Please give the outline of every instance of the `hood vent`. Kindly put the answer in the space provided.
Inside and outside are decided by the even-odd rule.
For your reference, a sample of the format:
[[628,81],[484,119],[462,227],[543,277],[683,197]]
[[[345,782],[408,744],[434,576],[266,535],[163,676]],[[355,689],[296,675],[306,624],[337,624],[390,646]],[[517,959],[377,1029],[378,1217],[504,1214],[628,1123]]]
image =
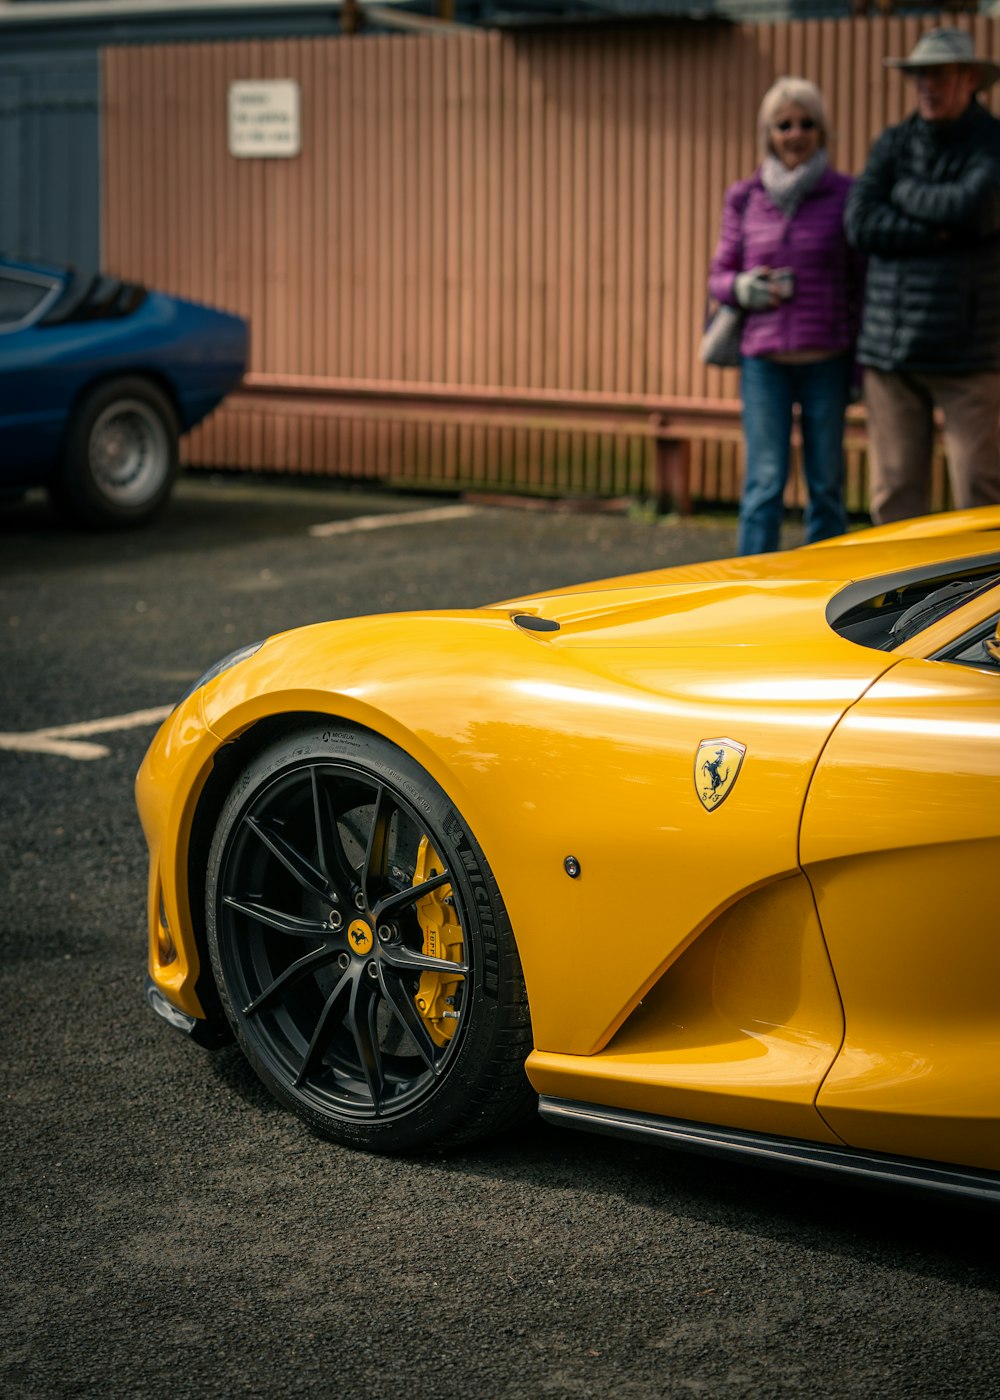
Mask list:
[[544,633],[559,632],[560,624],[555,620],[525,613],[512,614],[512,622],[523,630]]

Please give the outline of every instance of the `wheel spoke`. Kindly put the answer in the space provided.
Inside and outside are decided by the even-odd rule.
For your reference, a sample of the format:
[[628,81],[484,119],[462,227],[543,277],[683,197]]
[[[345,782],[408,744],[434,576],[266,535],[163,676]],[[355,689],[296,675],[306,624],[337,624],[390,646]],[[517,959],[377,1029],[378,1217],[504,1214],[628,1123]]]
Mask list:
[[362,888],[370,908],[374,907],[388,883],[388,858],[390,827],[393,814],[397,809],[397,805],[387,788],[379,784],[362,874]]
[[431,1071],[436,1074],[438,1070],[438,1051],[405,986],[395,977],[386,976],[384,963],[380,969],[380,981],[388,1004],[396,1018],[410,1034],[415,1043],[420,1056]]
[[337,1002],[352,979],[351,970],[347,969],[341,977],[326,1001],[316,1024],[301,1065],[294,1079],[295,1087],[301,1087],[313,1067],[332,1037],[333,1030],[328,1028]]
[[317,921],[300,917],[277,910],[253,900],[239,900],[229,895],[223,895],[223,902],[226,906],[281,933],[294,937],[304,937],[325,940],[331,931],[328,926]]
[[380,958],[398,973],[420,971],[428,971],[457,976],[466,974],[469,969],[466,962],[457,962],[435,957],[411,949],[401,944],[387,944],[382,947]]
[[328,898],[329,884],[323,873],[315,867],[305,855],[294,847],[278,832],[265,826],[251,814],[246,819],[249,826],[302,887],[324,899]]
[[[352,987],[349,1006],[345,1021],[353,1037],[361,1066],[372,1100],[376,1115],[378,1114],[384,1089],[384,1082],[381,1057],[378,1045],[375,1021],[377,1000],[372,991],[362,999],[362,980],[357,978]],[[359,1002],[363,999],[366,1005],[359,1007]]]
[[416,885],[405,888],[382,899],[374,906],[373,913],[376,921],[386,915],[413,904],[428,894],[446,884],[451,883],[451,875],[445,871]]
[[282,992],[289,989],[309,974],[333,961],[338,955],[336,948],[325,946],[308,953],[293,962],[244,1008],[244,1014],[250,1015],[259,1011],[269,1004]]
[[311,771],[311,784],[319,866],[329,885],[340,887],[341,894],[345,896],[355,882],[357,877],[345,851],[338,824],[338,814],[332,794],[327,784],[321,780],[320,772],[315,766]]

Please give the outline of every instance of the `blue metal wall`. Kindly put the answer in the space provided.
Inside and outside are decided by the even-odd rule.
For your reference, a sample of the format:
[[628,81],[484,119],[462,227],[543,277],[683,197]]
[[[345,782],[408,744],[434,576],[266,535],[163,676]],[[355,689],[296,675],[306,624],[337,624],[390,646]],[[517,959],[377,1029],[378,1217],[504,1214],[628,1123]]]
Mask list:
[[340,32],[338,2],[325,6],[318,0],[288,0],[263,8],[214,10],[211,6],[174,13],[168,0],[157,11],[132,13],[121,9],[104,16],[99,4],[82,4],[80,17],[47,19],[36,5],[7,6],[0,18],[0,249],[97,268],[102,254],[100,183],[100,53],[106,45],[249,37],[260,38]]
[[100,262],[99,62],[96,48],[60,51],[49,47],[43,51],[14,51],[0,57],[0,249],[94,267]]

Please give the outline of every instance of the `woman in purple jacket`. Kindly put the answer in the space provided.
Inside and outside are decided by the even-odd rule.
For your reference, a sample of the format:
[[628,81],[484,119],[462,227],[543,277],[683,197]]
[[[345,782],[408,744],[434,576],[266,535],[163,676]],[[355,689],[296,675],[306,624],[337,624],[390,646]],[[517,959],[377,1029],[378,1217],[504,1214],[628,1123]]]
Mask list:
[[737,182],[726,191],[721,236],[710,267],[709,292],[716,301],[743,307],[741,378],[746,465],[740,511],[739,552],[750,555],[778,549],[788,471],[793,405],[800,406],[804,468],[809,498],[805,524],[808,543],[845,532],[843,425],[853,377],[853,355],[863,279],[863,264],[848,246],[843,229],[843,213],[852,178],[830,168],[827,151],[828,125],[820,89],[804,79],[784,76],[765,95],[757,118],[762,164],[750,179]]

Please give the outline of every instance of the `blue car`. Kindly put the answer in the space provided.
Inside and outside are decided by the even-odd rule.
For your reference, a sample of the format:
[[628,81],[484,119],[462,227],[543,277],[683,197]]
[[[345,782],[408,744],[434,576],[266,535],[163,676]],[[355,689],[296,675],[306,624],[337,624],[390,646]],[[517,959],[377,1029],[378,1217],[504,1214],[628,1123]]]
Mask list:
[[97,527],[141,525],[153,519],[167,503],[178,468],[178,437],[204,419],[240,381],[247,361],[248,327],[242,318],[107,276],[0,256],[0,493],[44,485],[58,510],[80,524]]

